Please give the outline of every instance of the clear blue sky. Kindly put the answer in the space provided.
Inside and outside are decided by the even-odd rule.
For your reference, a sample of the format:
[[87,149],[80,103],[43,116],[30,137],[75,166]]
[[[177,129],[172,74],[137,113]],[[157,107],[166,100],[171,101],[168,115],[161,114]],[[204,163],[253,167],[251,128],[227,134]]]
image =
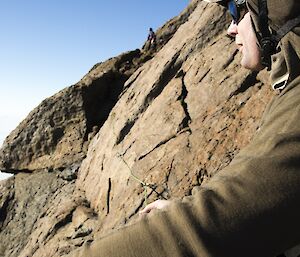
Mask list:
[[28,113],[44,99],[52,95],[61,89],[76,83],[84,76],[93,65],[126,51],[141,48],[147,36],[149,27],[158,28],[171,18],[179,14],[188,4],[189,0],[85,0],[2,0],[0,4],[0,87],[1,91],[0,108],[0,144],[9,133]]

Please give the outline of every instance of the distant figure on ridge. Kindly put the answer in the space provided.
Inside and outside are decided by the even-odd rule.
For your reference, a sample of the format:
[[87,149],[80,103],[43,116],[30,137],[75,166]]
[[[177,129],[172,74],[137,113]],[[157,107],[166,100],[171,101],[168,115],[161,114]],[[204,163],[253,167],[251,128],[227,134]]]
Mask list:
[[149,50],[151,49],[155,49],[156,47],[156,35],[152,28],[149,28],[148,41],[149,43],[150,41]]

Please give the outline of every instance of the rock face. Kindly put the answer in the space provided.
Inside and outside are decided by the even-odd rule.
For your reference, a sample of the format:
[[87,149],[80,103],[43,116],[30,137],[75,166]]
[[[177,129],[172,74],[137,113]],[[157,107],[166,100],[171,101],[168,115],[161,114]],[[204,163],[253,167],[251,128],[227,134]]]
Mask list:
[[73,251],[87,241],[93,240],[127,223],[135,220],[137,212],[147,203],[160,198],[170,199],[191,194],[194,188],[205,183],[222,168],[229,164],[232,159],[251,139],[258,127],[264,109],[272,95],[265,70],[258,74],[239,68],[240,57],[235,48],[233,41],[225,36],[228,19],[223,8],[200,1],[191,1],[190,5],[177,17],[171,20],[157,31],[159,44],[156,50],[146,51],[146,45],[140,50],[131,51],[94,66],[77,84],[63,90],[42,102],[7,138],[0,152],[1,170],[17,174],[13,177],[0,183],[0,256],[27,256],[46,257],[71,255]]
[[125,63],[140,56],[140,51],[136,50],[111,59],[103,64],[99,64],[77,84],[63,90],[51,97],[45,100],[29,114],[27,118],[7,137],[1,150],[0,159],[1,160],[0,169],[7,172],[17,173],[19,170],[30,172],[38,169],[49,168],[63,168],[75,162],[81,161],[85,156],[88,143],[90,139],[99,129],[105,121],[111,109],[117,100],[118,96],[122,90],[125,81],[129,78],[130,74],[121,71]]
[[85,156],[88,144],[90,140],[98,131],[105,121],[110,111],[117,101],[119,96],[123,89],[125,81],[144,63],[152,58],[159,49],[166,44],[176,31],[181,24],[185,23],[191,13],[197,5],[197,1],[193,1],[179,16],[172,19],[157,31],[158,44],[156,49],[146,50],[146,43],[143,47],[142,53],[139,49],[122,54],[103,63],[97,63],[85,77],[76,84],[63,90],[51,97],[45,100],[29,114],[27,118],[7,137],[2,147],[0,154],[0,170],[10,173],[17,173],[20,171],[31,172],[38,169],[49,168],[64,168],[75,162],[82,161]]

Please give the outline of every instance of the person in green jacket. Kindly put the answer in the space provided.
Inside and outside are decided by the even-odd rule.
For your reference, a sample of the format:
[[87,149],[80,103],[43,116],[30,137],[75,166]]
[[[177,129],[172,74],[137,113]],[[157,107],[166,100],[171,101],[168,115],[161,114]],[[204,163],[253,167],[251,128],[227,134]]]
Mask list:
[[[293,253],[300,241],[300,16],[300,0],[246,0],[205,0],[209,2],[217,2],[227,8],[234,19],[228,29],[228,34],[235,37],[237,46],[242,54],[241,65],[252,70],[260,70],[265,67],[269,68],[273,88],[276,92],[262,119],[262,125],[250,144],[239,153],[228,166],[212,178],[206,185],[201,187],[193,196],[186,197],[181,200],[157,201],[149,205],[141,212],[144,217],[134,224],[119,230],[90,244],[86,244],[71,256],[108,257],[272,257],[279,256],[297,257],[299,253]],[[249,11],[244,13],[246,5]]]

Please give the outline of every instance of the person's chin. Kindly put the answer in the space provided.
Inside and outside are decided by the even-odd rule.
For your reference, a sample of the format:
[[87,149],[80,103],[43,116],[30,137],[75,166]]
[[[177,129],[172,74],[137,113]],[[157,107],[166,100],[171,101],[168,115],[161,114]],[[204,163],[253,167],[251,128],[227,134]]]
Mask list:
[[253,70],[253,67],[250,65],[248,65],[250,64],[244,61],[243,60],[242,58],[240,65],[241,64],[242,67],[250,70]]
[[241,66],[247,69],[254,71],[259,71],[263,69],[264,67],[260,64],[262,63],[254,63],[248,62],[243,59],[241,61]]
[[249,65],[249,66],[244,68],[254,71],[260,71],[264,69],[264,67],[260,64],[262,63],[257,63],[255,64]]

